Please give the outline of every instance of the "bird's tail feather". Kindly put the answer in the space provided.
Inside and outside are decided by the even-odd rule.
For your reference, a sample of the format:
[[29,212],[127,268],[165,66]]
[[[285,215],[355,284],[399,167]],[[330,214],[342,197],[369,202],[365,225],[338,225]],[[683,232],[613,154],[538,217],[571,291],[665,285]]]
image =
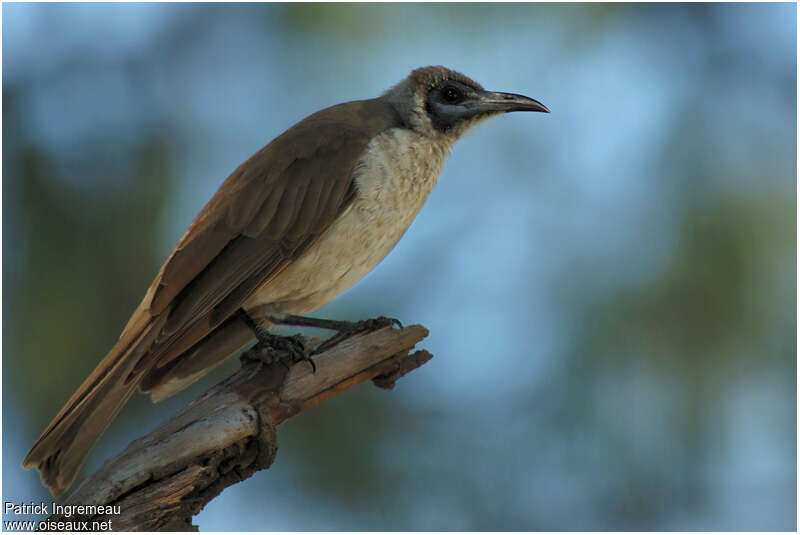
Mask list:
[[123,333],[122,337],[79,388],[51,422],[30,450],[23,462],[25,468],[38,468],[42,482],[50,489],[54,496],[60,495],[70,486],[83,464],[90,450],[137,387],[141,375],[135,376],[130,375],[138,361],[149,347],[159,327],[158,321],[148,321],[138,334],[131,337]]
[[171,357],[167,346],[167,354],[159,351],[157,338],[167,314],[157,318],[130,322],[117,343],[73,395],[35,443],[23,462],[23,468],[39,468],[42,481],[56,497],[63,493],[72,483],[93,446],[138,386],[144,392],[149,392],[154,402],[161,401],[185,388],[253,341],[254,336],[251,329],[237,316],[231,317],[190,348]]

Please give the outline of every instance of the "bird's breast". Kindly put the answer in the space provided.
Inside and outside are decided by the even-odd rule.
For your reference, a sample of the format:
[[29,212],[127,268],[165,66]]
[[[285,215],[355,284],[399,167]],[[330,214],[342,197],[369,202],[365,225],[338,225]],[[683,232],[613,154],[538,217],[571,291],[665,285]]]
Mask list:
[[279,274],[256,291],[245,304],[246,308],[269,305],[274,314],[287,313],[299,314],[318,308],[362,278],[384,258],[400,239],[418,213],[438,179],[451,146],[447,141],[432,141],[411,131],[397,128],[389,130],[373,138],[355,166],[354,175],[357,196],[344,212],[338,217],[318,240]]

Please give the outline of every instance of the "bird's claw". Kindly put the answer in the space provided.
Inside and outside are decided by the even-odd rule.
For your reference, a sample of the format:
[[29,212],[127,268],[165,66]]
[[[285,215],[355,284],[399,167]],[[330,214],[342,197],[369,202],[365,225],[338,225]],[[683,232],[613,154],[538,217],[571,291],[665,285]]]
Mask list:
[[351,334],[367,331],[372,331],[387,327],[391,327],[396,326],[401,329],[404,327],[398,319],[383,316],[350,323],[350,327],[346,327],[339,332]]
[[379,317],[353,322],[337,322],[337,333],[333,336],[327,339],[314,350],[314,354],[319,354],[348,338],[356,334],[363,332],[371,332],[383,328],[397,326],[402,329],[403,325],[398,319],[381,316]]
[[303,339],[299,334],[291,336],[280,336],[264,332],[259,333],[257,343],[243,354],[243,358],[259,361],[269,365],[279,363],[288,369],[297,362],[307,361],[311,366],[312,372],[316,372],[316,366]]

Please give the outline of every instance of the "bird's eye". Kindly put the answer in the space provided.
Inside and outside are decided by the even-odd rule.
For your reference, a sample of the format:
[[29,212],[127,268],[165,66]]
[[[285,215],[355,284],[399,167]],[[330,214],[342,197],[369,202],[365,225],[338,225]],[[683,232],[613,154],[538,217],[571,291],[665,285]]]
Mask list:
[[463,98],[461,91],[457,88],[453,86],[445,86],[442,91],[442,97],[447,103],[453,104],[458,102]]

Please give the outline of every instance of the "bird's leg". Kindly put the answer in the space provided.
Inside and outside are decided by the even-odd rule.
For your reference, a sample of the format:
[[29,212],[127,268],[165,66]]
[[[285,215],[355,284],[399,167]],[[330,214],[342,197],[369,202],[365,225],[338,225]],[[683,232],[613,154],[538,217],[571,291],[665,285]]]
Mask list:
[[402,329],[402,323],[396,319],[383,316],[356,322],[324,319],[293,315],[285,315],[278,317],[269,317],[266,319],[275,324],[279,324],[319,328],[337,331],[337,334],[328,339],[315,349],[314,353],[319,353],[356,333],[377,330],[382,328],[396,325]]
[[257,344],[247,351],[246,356],[269,364],[279,362],[288,368],[292,364],[302,361],[307,361],[312,366],[312,371],[316,372],[316,367],[300,335],[284,337],[273,334],[253,320],[251,316],[243,309],[239,308],[236,315],[252,330],[257,340]]

